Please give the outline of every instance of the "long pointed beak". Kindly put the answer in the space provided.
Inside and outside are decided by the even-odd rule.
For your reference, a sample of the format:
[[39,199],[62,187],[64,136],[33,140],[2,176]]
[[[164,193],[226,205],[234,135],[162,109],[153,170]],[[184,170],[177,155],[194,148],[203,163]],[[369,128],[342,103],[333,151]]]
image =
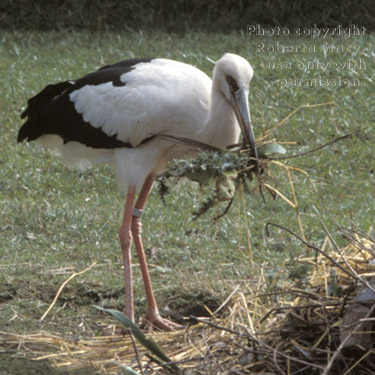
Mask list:
[[253,156],[256,161],[258,167],[258,155],[255,143],[251,121],[250,114],[247,92],[245,88],[241,88],[234,93],[233,98],[233,104],[236,116],[238,121],[245,140],[246,144],[249,145]]

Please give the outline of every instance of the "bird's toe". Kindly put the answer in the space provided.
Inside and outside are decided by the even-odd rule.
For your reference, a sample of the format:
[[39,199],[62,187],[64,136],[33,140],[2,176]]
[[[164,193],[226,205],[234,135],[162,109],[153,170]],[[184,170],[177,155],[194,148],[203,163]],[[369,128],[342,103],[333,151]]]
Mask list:
[[183,328],[183,326],[161,317],[159,313],[155,313],[153,314],[147,314],[146,316],[146,320],[148,324],[149,322],[149,327],[151,331],[154,329],[165,331],[171,331]]

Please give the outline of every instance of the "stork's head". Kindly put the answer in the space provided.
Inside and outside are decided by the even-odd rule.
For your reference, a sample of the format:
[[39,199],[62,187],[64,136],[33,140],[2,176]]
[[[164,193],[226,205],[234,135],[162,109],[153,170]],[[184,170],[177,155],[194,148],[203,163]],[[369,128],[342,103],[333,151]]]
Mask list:
[[247,60],[235,54],[225,53],[216,63],[213,74],[213,80],[217,86],[216,87],[231,105],[235,113],[246,143],[250,146],[254,158],[258,159],[251,122],[249,106],[248,101],[249,87],[253,74],[253,70]]

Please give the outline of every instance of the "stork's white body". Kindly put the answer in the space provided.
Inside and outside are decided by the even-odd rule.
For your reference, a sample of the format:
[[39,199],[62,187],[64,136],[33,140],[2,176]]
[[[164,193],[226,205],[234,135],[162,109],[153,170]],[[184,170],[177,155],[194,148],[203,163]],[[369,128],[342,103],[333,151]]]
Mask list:
[[[95,85],[87,85],[73,92],[69,96],[75,108],[91,126],[102,129],[106,134],[133,145],[139,145],[143,139],[154,134],[169,135],[197,140],[217,147],[223,148],[238,141],[240,130],[233,111],[228,111],[229,102],[212,90],[212,80],[200,70],[190,65],[168,59],[156,59],[148,63],[140,63],[130,72],[126,73],[120,78],[127,85],[115,88],[111,82]],[[135,184],[138,193],[149,173],[157,174],[161,173],[167,162],[175,158],[181,158],[192,151],[181,144],[177,145],[163,138],[157,137],[148,143],[132,148],[94,149],[74,141],[64,144],[59,136],[45,135],[39,139],[43,146],[52,146],[58,150],[67,164],[74,167],[83,167],[103,163],[115,164],[120,188],[126,192],[130,183]]]
[[[140,215],[152,186],[153,177],[162,171],[168,161],[182,157],[192,149],[181,143],[171,142],[167,136],[195,140],[223,149],[229,145],[237,142],[241,129],[256,158],[256,151],[252,131],[247,96],[253,72],[247,61],[241,57],[226,53],[215,65],[212,81],[205,73],[190,65],[166,59],[134,59],[107,66],[75,81],[67,81],[48,86],[28,102],[28,106],[22,116],[29,118],[19,131],[18,140],[38,140],[45,146],[55,147],[70,166],[84,166],[105,163],[115,164],[120,187],[127,192],[127,196],[120,236],[125,269],[126,311],[130,319],[134,318],[130,247],[133,239],[137,251],[145,286],[148,304],[147,319],[160,328],[173,329],[176,325],[160,317],[153,294],[142,244]],[[137,192],[138,198],[134,205]]]

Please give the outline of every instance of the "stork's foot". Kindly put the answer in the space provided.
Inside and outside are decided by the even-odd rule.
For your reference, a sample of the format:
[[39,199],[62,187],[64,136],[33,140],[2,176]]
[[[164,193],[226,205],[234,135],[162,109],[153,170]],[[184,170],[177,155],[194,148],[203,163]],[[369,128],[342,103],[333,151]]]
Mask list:
[[147,313],[146,316],[146,320],[150,325],[150,330],[157,329],[157,330],[168,331],[172,331],[174,330],[183,328],[183,326],[161,317],[159,313]]

